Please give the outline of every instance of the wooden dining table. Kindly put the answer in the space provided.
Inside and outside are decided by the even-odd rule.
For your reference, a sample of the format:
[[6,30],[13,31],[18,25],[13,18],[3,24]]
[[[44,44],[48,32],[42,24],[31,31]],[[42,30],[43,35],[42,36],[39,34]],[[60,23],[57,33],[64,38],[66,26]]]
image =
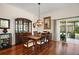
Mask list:
[[26,37],[30,39],[28,40],[33,40],[35,44],[34,47],[35,52],[37,55],[37,45],[38,47],[37,41],[41,40],[41,36],[37,36],[31,35],[32,36],[28,36]]

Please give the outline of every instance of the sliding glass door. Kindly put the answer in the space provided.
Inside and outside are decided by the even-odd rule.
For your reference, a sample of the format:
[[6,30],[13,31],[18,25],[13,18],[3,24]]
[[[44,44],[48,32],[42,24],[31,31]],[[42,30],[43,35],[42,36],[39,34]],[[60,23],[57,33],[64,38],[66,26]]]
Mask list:
[[63,41],[67,41],[65,42],[71,41],[76,42],[74,41],[79,41],[79,17],[77,18],[72,18],[66,19],[62,20],[64,19],[60,20],[60,40]]
[[78,39],[79,41],[79,21],[78,19],[75,23],[75,39]]
[[74,40],[75,36],[75,21],[73,20],[68,20],[66,21],[67,25],[66,24],[67,31],[66,29],[67,33],[67,38],[73,38]]
[[66,41],[66,20],[64,20],[62,21],[61,19],[60,24],[60,40],[65,41]]

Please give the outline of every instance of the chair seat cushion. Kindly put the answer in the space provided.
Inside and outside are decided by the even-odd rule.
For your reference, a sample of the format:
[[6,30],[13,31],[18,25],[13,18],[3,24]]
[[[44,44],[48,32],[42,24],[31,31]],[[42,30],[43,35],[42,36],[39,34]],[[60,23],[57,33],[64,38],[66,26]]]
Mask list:
[[37,41],[37,44],[44,44],[44,42]]
[[[33,42],[29,43],[28,42],[28,47],[29,47],[33,46]],[[24,44],[25,47],[27,47],[27,44]]]

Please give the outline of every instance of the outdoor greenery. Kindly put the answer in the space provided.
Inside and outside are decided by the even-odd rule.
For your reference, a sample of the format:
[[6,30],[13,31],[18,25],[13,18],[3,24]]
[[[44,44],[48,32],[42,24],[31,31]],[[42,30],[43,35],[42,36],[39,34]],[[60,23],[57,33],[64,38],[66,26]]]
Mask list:
[[66,36],[63,31],[61,35],[60,36],[60,37],[62,41],[66,41]]
[[70,38],[75,38],[75,33],[73,32],[72,31],[69,35]]
[[[60,37],[61,40],[66,40],[66,37],[69,38],[74,38],[72,39],[78,38],[79,40],[79,20],[66,20],[68,21],[62,20],[64,21],[60,21],[60,34],[61,32]],[[66,29],[67,29],[67,30],[66,31]],[[68,36],[66,36],[66,35],[67,35]]]
[[79,34],[79,26],[75,26],[75,33]]

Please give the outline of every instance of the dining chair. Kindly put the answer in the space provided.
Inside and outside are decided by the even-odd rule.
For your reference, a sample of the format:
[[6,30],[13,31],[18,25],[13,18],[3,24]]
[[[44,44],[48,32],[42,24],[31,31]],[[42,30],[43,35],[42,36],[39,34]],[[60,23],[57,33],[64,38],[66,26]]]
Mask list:
[[34,45],[34,41],[33,40],[29,40],[28,36],[30,36],[24,33],[22,37],[22,39],[24,46],[28,48],[33,46]]
[[48,32],[46,35],[46,41],[45,41],[47,45],[45,46],[49,47],[50,45],[50,44],[52,37],[52,33]]
[[28,48],[34,46],[34,41],[33,40],[29,40],[27,37],[26,43],[25,41],[24,46]]

